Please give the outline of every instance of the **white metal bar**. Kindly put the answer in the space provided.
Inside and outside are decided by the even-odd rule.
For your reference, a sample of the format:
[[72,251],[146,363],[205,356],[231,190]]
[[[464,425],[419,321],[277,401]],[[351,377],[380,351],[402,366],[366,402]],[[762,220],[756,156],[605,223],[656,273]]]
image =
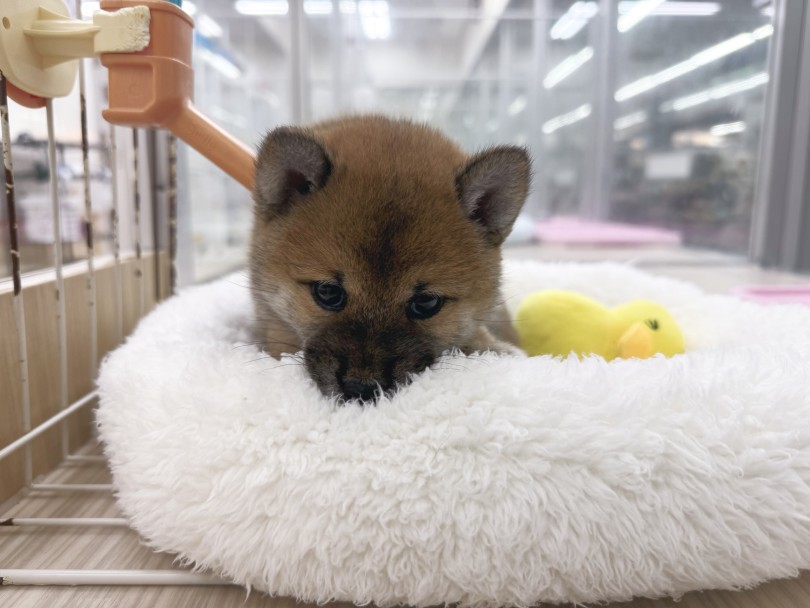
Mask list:
[[142,245],[141,228],[141,206],[140,183],[140,156],[139,133],[138,128],[132,128],[132,134],[133,156],[133,193],[134,215],[135,245],[136,252],[137,268],[136,272],[139,296],[139,317],[144,315],[145,310],[145,295],[143,275]]
[[305,123],[311,121],[312,113],[312,88],[309,75],[311,59],[310,19],[306,15],[302,2],[290,3],[289,13],[296,15],[297,24],[292,24],[291,31],[297,28],[297,32],[293,34],[298,46],[299,63],[294,78],[301,90],[301,97],[300,122]]
[[[1,124],[6,200],[8,208],[8,214],[12,268],[12,277],[14,286],[13,309],[17,333],[20,368],[22,424],[23,435],[31,430],[30,397],[28,366],[27,341],[24,301],[21,273],[21,256],[18,239],[18,227],[16,217],[16,207],[7,92],[7,82],[4,75],[0,72],[0,122]],[[24,484],[29,485],[33,478],[32,455],[30,445],[26,445],[24,455]]]
[[302,3],[295,2],[290,6],[289,15],[290,52],[291,98],[291,106],[293,123],[304,123],[305,87],[306,76],[304,70],[306,63],[303,56],[305,44],[303,28],[305,19]]
[[38,491],[88,491],[92,492],[99,491],[112,491],[113,487],[111,484],[32,484],[31,490]]
[[120,222],[118,179],[116,129],[114,125],[110,125],[110,159],[112,186],[112,221],[115,289],[114,289],[117,344],[123,342],[123,295],[120,248],[119,220]]
[[749,255],[755,262],[765,266],[786,266],[783,247],[791,240],[784,232],[800,228],[786,223],[791,204],[790,193],[794,137],[799,137],[796,115],[805,110],[796,106],[804,69],[801,50],[805,45],[803,27],[804,15],[807,10],[805,3],[774,2],[775,13],[773,18],[774,32],[767,58],[767,72],[770,76],[765,95],[762,128],[758,151]]
[[61,422],[77,410],[91,402],[97,397],[97,392],[94,391],[86,395],[33,429],[4,448],[0,452],[0,461],[22,447],[29,444],[33,440],[57,424]]
[[47,527],[67,526],[76,527],[129,527],[127,520],[123,518],[25,518],[15,517],[2,520],[0,520],[0,527],[42,526]]
[[[56,148],[52,99],[46,99],[47,130],[48,136],[48,154],[50,191],[53,219],[54,251],[54,261],[56,276],[56,314],[58,327],[59,379],[60,409],[64,410],[68,405],[68,374],[65,297],[63,272],[63,251],[60,209],[58,187],[58,175],[56,157]],[[63,456],[67,456],[69,452],[69,440],[67,423],[63,423],[62,428],[62,448]]]
[[577,208],[578,213],[587,218],[605,219],[610,217],[612,200],[611,195],[614,155],[614,134],[613,123],[617,116],[617,109],[613,94],[617,89],[617,57],[619,32],[617,26],[619,15],[617,2],[602,1],[599,7],[599,18],[592,20],[589,36],[594,40],[595,56],[594,65],[598,66],[593,75],[594,82],[592,104],[594,111],[591,119],[592,131],[591,145],[586,147],[585,172],[585,180]]
[[[21,292],[13,299],[13,304],[18,337],[21,374],[22,429],[24,434],[31,431],[30,394],[28,375],[27,334],[24,307],[23,293]],[[24,480],[26,485],[30,485],[33,479],[32,453],[30,444],[26,444],[24,452]]]
[[95,585],[105,586],[109,585],[126,586],[229,586],[233,583],[206,574],[183,571],[149,570],[43,570],[21,569],[0,569],[0,586],[20,586],[39,585],[62,586]]
[[158,149],[157,142],[162,140],[154,129],[148,129],[145,134],[147,143],[145,155],[147,161],[146,170],[146,178],[149,185],[148,191],[150,203],[150,211],[153,260],[152,261],[154,272],[153,281],[155,302],[163,298],[161,274],[165,271],[161,264],[161,239],[162,241],[160,213],[163,209],[161,202],[163,197],[163,192],[168,189],[158,177],[160,173],[157,166],[158,160],[163,160],[163,151]]
[[339,6],[339,0],[332,0],[332,15],[330,27],[331,31],[330,42],[332,46],[332,59],[331,63],[333,98],[333,111],[337,114],[345,113],[347,91],[344,82],[345,73],[344,46],[343,42],[345,39],[344,16],[340,13]]
[[106,463],[107,461],[105,456],[101,455],[90,455],[74,454],[66,457],[66,461],[70,462],[87,463]]
[[177,144],[177,137],[169,132],[168,137],[168,162],[169,166],[168,193],[169,237],[170,279],[170,292],[173,296],[177,290]]
[[[79,59],[79,86],[80,108],[81,144],[83,168],[84,208],[84,219],[87,254],[87,301],[89,309],[90,333],[89,337],[90,347],[90,381],[94,383],[98,362],[97,348],[98,344],[97,303],[96,282],[94,263],[95,254],[94,247],[93,213],[91,192],[89,154],[89,144],[86,96],[85,63],[83,59]],[[77,16],[81,14],[82,0],[76,0],[75,4]]]

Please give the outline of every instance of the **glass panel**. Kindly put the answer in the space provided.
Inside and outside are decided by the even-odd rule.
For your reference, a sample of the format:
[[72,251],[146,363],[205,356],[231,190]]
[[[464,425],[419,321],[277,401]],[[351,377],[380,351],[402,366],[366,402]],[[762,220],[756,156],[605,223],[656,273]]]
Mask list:
[[[50,194],[46,113],[44,109],[32,110],[10,101],[10,125],[22,273],[53,267],[53,220]],[[84,223],[85,207],[78,84],[69,96],[54,100],[53,105],[57,150],[57,176],[64,264],[87,259],[86,229]],[[86,71],[90,182],[93,213],[94,248],[96,256],[112,254],[112,192],[109,144],[109,127],[101,116],[101,109],[106,106],[106,71],[95,61],[86,61]],[[10,276],[10,265],[6,203],[4,193],[0,215],[0,236],[3,253],[0,257],[0,279]],[[122,208],[121,225],[131,224],[132,214],[127,194],[131,189],[128,181],[121,191]],[[131,173],[124,160],[128,155],[129,141],[120,142],[119,172],[124,176]],[[122,250],[134,250],[134,238],[122,238]],[[151,244],[151,237],[144,241]]]
[[[766,57],[773,32],[769,0],[622,0],[615,3],[591,0],[307,0],[298,5],[284,0],[201,0],[183,5],[198,21],[194,53],[197,103],[212,119],[250,145],[256,145],[265,132],[276,125],[319,120],[348,112],[381,112],[431,123],[471,152],[498,143],[527,145],[535,161],[533,188],[525,211],[530,222],[551,216],[601,212],[604,219],[666,227],[687,244],[741,253],[746,251],[767,79]],[[187,173],[180,178],[189,191],[193,276],[197,281],[223,272],[243,260],[251,218],[250,195],[194,152],[186,151]],[[605,7],[614,6],[618,22],[607,28]],[[291,11],[300,5],[303,12],[298,33]],[[301,71],[295,67],[296,52],[300,55]],[[301,106],[292,107],[300,89]],[[604,34],[611,29],[611,46]]]
[[[253,148],[257,146],[266,130],[279,124],[291,122],[290,102],[289,17],[286,3],[270,5],[270,14],[244,15],[235,10],[233,2],[217,0],[199,0],[183,3],[184,9],[194,17],[196,24],[193,56],[195,75],[195,105],[214,122]],[[190,215],[191,277],[186,278],[197,282],[218,276],[244,264],[252,217],[251,194],[193,149],[181,144],[181,185],[186,185]]]
[[[318,120],[343,112],[378,112],[427,122],[441,130],[470,152],[494,144],[525,144],[537,160],[533,188],[527,211],[538,218],[555,211],[572,212],[578,209],[586,176],[594,87],[593,44],[595,3],[514,1],[474,3],[463,0],[442,2],[393,0],[379,2],[338,2],[338,13],[334,13],[332,2],[303,4],[307,18],[306,47],[310,57],[306,74],[310,93],[310,118]],[[576,18],[562,19],[573,7]]]
[[[332,3],[308,3],[306,47],[311,57],[306,71],[310,92],[307,118],[320,119],[342,111],[377,111],[424,120],[445,131],[470,151],[500,142],[527,145],[535,160],[535,179],[527,210],[535,219],[551,215],[574,215],[585,209],[601,209],[611,220],[667,227],[686,244],[742,253],[747,250],[757,157],[768,76],[766,58],[773,31],[769,0],[617,1],[617,21],[613,32],[615,57],[603,58],[606,41],[601,35],[607,2],[548,0],[475,3],[390,0],[386,2],[340,2],[336,13]],[[584,200],[587,185],[597,179],[598,154],[609,154],[609,190],[589,189],[600,201]],[[598,69],[616,69],[608,81],[613,101],[597,89]],[[598,149],[594,129],[612,130],[614,148]],[[605,124],[595,122],[605,105],[609,108]]]
[[[767,55],[773,32],[770,2],[743,0],[728,0],[709,2],[660,2],[658,7],[626,31],[618,33],[617,77],[613,190],[611,194],[612,218],[665,227],[679,232],[687,245],[715,248],[741,254],[748,249],[758,151],[763,125],[763,111],[768,80]],[[619,2],[619,29],[627,26],[632,3]]]

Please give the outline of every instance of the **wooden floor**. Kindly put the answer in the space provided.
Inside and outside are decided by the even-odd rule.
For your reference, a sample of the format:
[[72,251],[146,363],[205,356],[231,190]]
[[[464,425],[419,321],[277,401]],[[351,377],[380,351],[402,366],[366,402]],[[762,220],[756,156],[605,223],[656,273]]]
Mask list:
[[[142,545],[134,532],[124,528],[74,528],[0,527],[0,568],[72,569],[172,569],[172,555],[154,553]],[[290,599],[270,598],[254,592],[248,598],[243,588],[219,587],[0,587],[0,606],[4,608],[93,608],[97,607],[190,608],[264,608],[306,607]],[[810,571],[797,579],[773,582],[745,592],[706,592],[689,594],[679,601],[638,599],[630,603],[609,605],[604,608],[810,608]],[[106,492],[36,492],[30,493],[4,513],[2,517],[120,517],[113,496]],[[92,463],[66,463],[44,479],[42,483],[110,483],[111,479],[105,462]],[[101,453],[96,445],[91,452]]]
[[[24,528],[0,527],[0,568],[87,569],[173,569],[172,556],[154,553],[141,545],[135,532],[122,528]],[[0,588],[0,608],[131,607],[156,608],[237,608],[301,606],[292,600],[268,598],[255,593],[246,598],[244,589],[233,587],[197,587],[149,588],[143,587],[21,588]],[[738,284],[808,282],[809,278],[766,272],[722,255],[696,254],[682,250],[618,250],[610,252],[582,249],[572,250],[523,248],[509,250],[507,257],[543,259],[612,259],[636,262],[650,271],[693,281],[709,291],[722,292]],[[689,594],[679,601],[638,599],[630,603],[610,605],[614,608],[658,608],[668,606],[683,608],[810,608],[810,571],[796,579],[773,582],[745,592],[706,592]],[[1,509],[3,517],[120,517],[112,495],[106,492],[57,492],[29,492],[13,505]],[[110,475],[104,462],[67,462],[41,481],[48,483],[110,483]],[[98,446],[90,446],[90,450],[100,454]]]

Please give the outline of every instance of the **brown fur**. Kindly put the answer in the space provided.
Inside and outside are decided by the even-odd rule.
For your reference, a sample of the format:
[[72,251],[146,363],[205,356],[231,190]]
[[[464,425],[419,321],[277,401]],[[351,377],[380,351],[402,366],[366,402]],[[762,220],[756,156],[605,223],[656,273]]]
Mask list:
[[[500,156],[526,175],[505,176],[521,206],[528,186],[528,161],[512,158],[526,153],[509,147],[474,162],[453,143],[431,128],[407,122],[367,116],[330,121],[305,129],[281,129],[268,135],[257,159],[256,215],[251,243],[251,281],[256,309],[258,337],[272,356],[303,350],[307,369],[324,394],[369,397],[360,387],[393,388],[429,365],[446,350],[456,347],[467,353],[489,349],[507,351],[514,348],[492,336],[488,323],[502,339],[513,339],[507,316],[499,309],[500,245],[515,217],[498,222],[482,216],[490,196],[496,196]],[[313,301],[311,283],[319,281],[340,282],[347,294],[346,308],[339,312],[325,310]],[[408,319],[405,309],[415,290],[443,295],[447,300],[437,315],[427,319]],[[465,180],[478,180],[468,188]]]

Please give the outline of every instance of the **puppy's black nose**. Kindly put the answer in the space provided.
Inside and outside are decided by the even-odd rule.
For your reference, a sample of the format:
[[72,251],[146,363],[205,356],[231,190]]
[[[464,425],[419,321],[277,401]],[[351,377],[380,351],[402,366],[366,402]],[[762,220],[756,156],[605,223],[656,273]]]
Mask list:
[[379,385],[375,382],[366,382],[353,378],[346,378],[343,382],[343,395],[348,400],[355,399],[359,399],[363,401],[374,401],[375,395]]

